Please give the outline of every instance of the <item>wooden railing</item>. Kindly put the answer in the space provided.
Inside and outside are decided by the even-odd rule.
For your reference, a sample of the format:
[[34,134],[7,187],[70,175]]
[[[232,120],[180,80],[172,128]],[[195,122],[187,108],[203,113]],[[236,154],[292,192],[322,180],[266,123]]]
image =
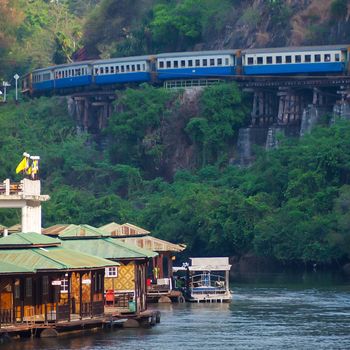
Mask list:
[[14,322],[13,317],[13,309],[11,308],[9,309],[1,309],[0,312],[0,328],[2,325],[6,325],[11,324]]
[[56,321],[69,321],[70,317],[70,307],[69,303],[65,303],[67,304],[57,304],[56,313]]

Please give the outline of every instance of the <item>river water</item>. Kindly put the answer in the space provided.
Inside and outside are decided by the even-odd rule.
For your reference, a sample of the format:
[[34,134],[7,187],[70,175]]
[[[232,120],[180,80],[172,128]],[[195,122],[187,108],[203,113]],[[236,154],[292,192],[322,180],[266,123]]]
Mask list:
[[175,304],[154,306],[162,312],[161,323],[150,329],[123,329],[111,331],[100,331],[61,337],[57,339],[39,339],[14,341],[0,348],[15,350],[52,350],[61,349],[106,350],[118,349],[123,350],[188,350],[197,349],[202,350],[215,349],[219,350],[234,349],[318,349],[350,349],[350,281],[338,277],[316,273],[312,274],[292,276],[286,274],[253,277],[247,280],[237,280],[232,284],[233,300],[231,304]]

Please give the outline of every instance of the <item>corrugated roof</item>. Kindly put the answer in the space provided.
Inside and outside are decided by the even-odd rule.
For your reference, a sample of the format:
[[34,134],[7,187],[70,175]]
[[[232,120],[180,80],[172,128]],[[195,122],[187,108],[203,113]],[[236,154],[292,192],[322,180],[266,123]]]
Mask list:
[[77,225],[67,224],[57,224],[52,226],[51,226],[42,230],[42,233],[46,235],[53,236],[57,236],[61,233],[70,228]]
[[176,244],[150,236],[146,236],[142,237],[129,237],[121,238],[119,239],[127,243],[138,246],[138,247],[148,249],[152,251],[161,252],[169,251],[170,252],[181,252],[186,249],[186,245],[182,244]]
[[109,233],[109,235],[114,236],[130,236],[145,235],[150,234],[150,231],[146,230],[145,229],[135,225],[129,223],[125,223],[121,225],[114,222],[113,222],[106,225],[100,227],[99,229]]
[[50,247],[46,248],[37,248],[0,250],[0,258],[1,264],[6,263],[14,265],[18,268],[25,268],[36,272],[40,270],[54,270],[79,269],[96,268],[116,265],[116,263],[105,259],[76,251],[71,250],[63,247]]
[[0,275],[8,274],[25,273],[34,273],[35,271],[26,267],[15,265],[7,262],[1,261],[0,264]]
[[43,246],[47,246],[60,245],[60,240],[53,238],[37,233],[25,233],[19,232],[21,233],[14,233],[8,236],[0,238],[0,249],[9,248],[9,247],[13,248],[24,247]]
[[89,225],[70,225],[72,226],[68,228],[59,234],[59,238],[64,238],[62,239],[68,238],[95,237],[100,237],[110,235],[108,233],[104,231]]
[[142,259],[149,258],[157,256],[157,253],[144,249],[129,245],[125,243],[121,242],[117,242],[116,240],[109,238],[93,238],[89,239],[78,239],[62,240],[62,245],[70,249],[81,251],[85,252],[89,254],[93,254],[100,257],[108,259]]

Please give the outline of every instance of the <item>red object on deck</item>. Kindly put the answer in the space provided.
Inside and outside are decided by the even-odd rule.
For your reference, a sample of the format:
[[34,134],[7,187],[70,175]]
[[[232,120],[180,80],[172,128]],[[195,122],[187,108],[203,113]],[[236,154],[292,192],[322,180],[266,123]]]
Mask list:
[[151,283],[152,281],[149,277],[147,280],[147,287],[151,286]]
[[113,302],[114,300],[114,290],[107,290],[106,295],[106,302]]

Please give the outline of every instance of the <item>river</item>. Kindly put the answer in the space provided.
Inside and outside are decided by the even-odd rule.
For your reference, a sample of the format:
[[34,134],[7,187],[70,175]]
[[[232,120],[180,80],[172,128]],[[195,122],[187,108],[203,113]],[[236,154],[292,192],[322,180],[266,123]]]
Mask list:
[[288,275],[282,274],[259,276],[237,280],[232,284],[233,300],[231,304],[191,304],[155,305],[162,313],[161,323],[150,329],[133,329],[101,331],[65,336],[58,339],[38,339],[14,341],[10,344],[0,347],[13,350],[54,350],[58,349],[107,350],[117,349],[124,350],[204,350],[215,349],[219,350],[234,349],[308,349],[350,349],[350,281],[337,276],[315,272],[310,274],[298,275]]

